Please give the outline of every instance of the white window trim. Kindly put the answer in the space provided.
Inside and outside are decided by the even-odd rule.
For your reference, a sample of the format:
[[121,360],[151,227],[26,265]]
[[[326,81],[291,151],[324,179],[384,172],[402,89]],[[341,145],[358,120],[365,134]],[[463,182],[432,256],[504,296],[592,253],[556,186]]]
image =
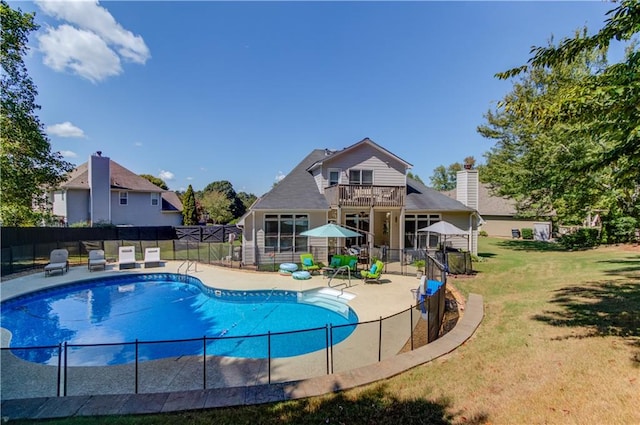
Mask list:
[[[124,206],[128,205],[128,192],[122,191],[120,191],[119,194],[119,204],[120,206]],[[124,199],[124,204],[123,202]]]
[[[363,181],[362,175],[363,171],[366,171],[371,172],[371,181],[370,185],[374,185],[375,181],[374,170],[370,169],[353,168],[349,170],[348,175],[349,180],[349,184],[354,185],[369,185],[369,183],[365,184],[361,181]],[[358,172],[359,174],[359,182],[354,184],[351,180],[351,172]]]
[[[155,192],[151,192],[150,194],[151,200],[151,206],[158,206],[160,203],[160,193]],[[153,202],[156,201],[155,203]]]
[[342,170],[338,168],[330,168],[328,169],[327,182],[328,186],[331,186],[332,184],[330,177],[332,172],[337,172],[338,174],[338,181],[334,184],[340,184],[342,179]]
[[[281,247],[281,243],[283,236],[281,232],[281,221],[291,219],[287,216],[291,216],[295,223],[296,219],[305,217],[308,225],[309,221],[309,214],[291,213],[275,213],[273,214],[265,214],[263,221],[263,229],[265,229],[265,241],[264,248],[265,252],[287,252],[298,253],[308,251],[308,237],[302,236],[296,232],[298,226],[294,226],[294,232],[292,236],[292,245],[291,250],[286,250]],[[266,246],[266,237],[275,237],[275,235],[266,235],[266,221],[278,222],[277,246]],[[296,242],[298,238],[303,238],[307,242],[300,247]],[[268,218],[267,216],[272,216]]]

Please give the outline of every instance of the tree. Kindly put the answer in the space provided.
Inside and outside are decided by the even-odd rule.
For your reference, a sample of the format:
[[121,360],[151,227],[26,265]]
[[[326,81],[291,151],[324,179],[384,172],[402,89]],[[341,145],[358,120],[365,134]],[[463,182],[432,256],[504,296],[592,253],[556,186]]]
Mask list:
[[[628,165],[633,162],[638,167],[638,157],[621,157],[614,161],[602,161],[603,148],[613,148],[612,133],[599,131],[621,118],[609,115],[603,111],[601,117],[592,116],[588,119],[583,115],[585,106],[575,102],[579,93],[583,93],[603,75],[610,67],[606,60],[606,47],[597,46],[589,50],[578,51],[571,61],[561,61],[545,64],[532,64],[519,72],[520,78],[494,111],[489,111],[485,116],[487,123],[477,129],[484,136],[497,142],[486,155],[487,160],[485,178],[492,183],[497,194],[515,199],[520,211],[528,211],[533,215],[544,215],[555,209],[559,218],[566,222],[582,223],[586,208],[603,208],[622,214],[637,214],[638,174],[629,175]],[[586,30],[576,31],[574,41],[586,38]],[[623,117],[619,127],[626,127],[628,117]],[[608,123],[597,123],[604,116]]]
[[199,220],[198,221],[198,216],[195,197],[193,189],[191,185],[189,185],[182,199],[183,209],[183,224],[187,226],[192,225],[197,225]]
[[[566,138],[582,141],[566,148],[575,150],[576,157],[570,158],[562,166],[587,181],[596,173],[602,179],[602,183],[623,198],[621,207],[638,217],[640,210],[637,206],[640,202],[640,175],[638,171],[640,164],[640,54],[636,43],[630,43],[624,60],[619,63],[610,64],[581,76],[570,84],[562,85],[554,97],[546,97],[521,109],[509,99],[505,99],[504,108],[513,110],[535,122],[540,126],[540,132],[546,134],[563,126]],[[594,35],[588,37],[584,31],[564,40],[556,46],[534,47],[531,51],[532,56],[526,65],[497,74],[498,78],[506,79],[540,70],[556,69],[562,66],[570,66],[595,51],[606,51],[612,40],[629,41],[640,32],[640,3],[636,0],[622,0],[617,7],[607,13],[608,17],[603,28]]]
[[34,15],[14,10],[3,0],[0,3],[1,31],[0,60],[3,70],[0,85],[0,139],[1,143],[0,164],[2,175],[0,183],[2,201],[0,205],[0,219],[3,225],[17,226],[36,225],[42,222],[50,213],[45,194],[59,185],[64,179],[65,174],[73,169],[73,165],[63,160],[60,153],[52,153],[50,144],[42,125],[35,113],[40,107],[35,101],[37,89],[29,75],[23,60],[28,51],[28,35],[39,27],[34,22]]
[[145,174],[141,174],[140,177],[142,177],[146,179],[155,185],[165,190],[169,190],[168,186],[167,185],[161,178],[153,176],[154,175]]
[[230,201],[229,210],[233,218],[237,218],[241,216],[246,212],[246,208],[241,199],[237,195],[232,185],[229,181],[224,180],[210,183],[204,188],[203,192],[203,196],[208,192],[214,191],[223,193],[227,198]]
[[245,208],[245,213],[257,199],[256,195],[244,192],[239,192],[237,195],[243,204]]
[[410,170],[407,174],[407,177],[411,179],[415,180],[423,184],[425,184],[424,183],[420,177],[416,174],[413,174]]
[[434,174],[430,177],[431,187],[439,191],[447,191],[452,190],[456,188],[457,172],[462,170],[464,168],[460,163],[456,162],[446,167],[446,169],[444,165],[440,165],[434,169]]
[[234,218],[231,212],[231,202],[223,192],[213,191],[208,191],[203,193],[200,203],[203,209],[204,213],[208,215],[209,219],[218,224],[226,224]]

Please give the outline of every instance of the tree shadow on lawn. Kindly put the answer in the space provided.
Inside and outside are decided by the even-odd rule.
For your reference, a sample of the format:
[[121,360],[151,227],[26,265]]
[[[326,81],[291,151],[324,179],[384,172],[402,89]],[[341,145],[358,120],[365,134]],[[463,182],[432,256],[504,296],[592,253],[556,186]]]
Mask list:
[[640,275],[634,276],[640,272],[640,256],[635,257],[631,257],[618,259],[606,260],[598,261],[598,263],[614,264],[618,265],[624,265],[625,267],[609,270],[605,271],[608,275],[625,276],[623,277],[639,279]]
[[[562,307],[562,311],[554,311],[548,310],[541,314],[534,316],[534,319],[558,327],[572,327],[586,329],[586,334],[566,336],[559,339],[613,336],[622,337],[630,344],[640,349],[640,284],[630,278],[613,281],[602,281],[590,283],[580,286],[570,286],[557,290],[551,303]],[[627,268],[619,270],[611,270],[611,274],[627,274]],[[640,351],[633,356],[632,361],[640,363]]]
[[504,240],[497,243],[497,245],[506,248],[514,250],[523,251],[536,251],[543,252],[564,251],[568,251],[563,246],[555,242],[550,242],[530,240],[523,240],[514,239],[510,240]]

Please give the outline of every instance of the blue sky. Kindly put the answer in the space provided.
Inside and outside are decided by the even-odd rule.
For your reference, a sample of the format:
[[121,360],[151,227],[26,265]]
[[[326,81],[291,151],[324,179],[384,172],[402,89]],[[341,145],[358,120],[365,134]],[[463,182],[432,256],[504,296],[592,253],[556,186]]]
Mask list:
[[235,190],[262,195],[315,148],[341,149],[368,137],[413,165],[412,172],[428,183],[434,169],[474,155],[480,163],[492,144],[475,132],[485,113],[511,89],[511,82],[497,80],[493,74],[526,63],[531,46],[545,45],[552,35],[557,41],[586,25],[592,33],[601,27],[614,4],[603,2],[211,2],[121,2],[67,1],[63,2],[9,2],[25,12],[35,11],[40,30],[30,36],[31,51],[26,63],[39,92],[37,100],[42,109],[37,113],[49,136],[53,150],[62,152],[66,159],[78,166],[97,150],[136,173],[162,177],[172,190],[183,190],[190,184],[198,191],[213,181],[230,180]]

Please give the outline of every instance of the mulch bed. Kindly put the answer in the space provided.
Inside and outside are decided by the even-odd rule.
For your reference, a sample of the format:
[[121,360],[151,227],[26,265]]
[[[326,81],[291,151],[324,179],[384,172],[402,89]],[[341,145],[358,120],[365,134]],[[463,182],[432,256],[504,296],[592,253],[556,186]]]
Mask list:
[[[441,337],[454,328],[460,317],[460,312],[457,299],[451,291],[447,290],[445,294],[445,312],[442,326],[440,330],[439,337]],[[427,321],[422,318],[420,318],[414,329],[413,336],[413,349],[417,348],[427,344]],[[402,353],[411,351],[411,341],[407,341],[399,353]]]

